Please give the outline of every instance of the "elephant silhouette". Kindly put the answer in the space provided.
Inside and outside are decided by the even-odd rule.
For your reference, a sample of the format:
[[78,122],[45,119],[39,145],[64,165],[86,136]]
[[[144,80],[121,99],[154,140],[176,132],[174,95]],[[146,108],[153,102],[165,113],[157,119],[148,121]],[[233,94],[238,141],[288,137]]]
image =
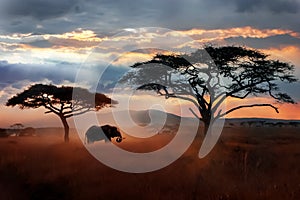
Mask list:
[[99,141],[103,140],[106,142],[111,142],[111,139],[117,137],[116,141],[119,143],[123,140],[121,133],[118,131],[117,127],[112,126],[108,125],[100,126],[94,126],[96,125],[92,126],[86,131],[85,136],[85,143],[90,144],[96,142],[94,141]]

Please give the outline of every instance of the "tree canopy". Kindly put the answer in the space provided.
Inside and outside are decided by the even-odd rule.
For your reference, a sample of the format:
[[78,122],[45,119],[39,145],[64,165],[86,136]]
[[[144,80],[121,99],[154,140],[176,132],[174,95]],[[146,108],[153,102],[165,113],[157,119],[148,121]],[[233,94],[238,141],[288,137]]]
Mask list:
[[217,47],[211,46],[207,46],[190,54],[178,55],[174,54],[170,55],[158,54],[148,61],[134,64],[130,67],[136,69],[129,72],[123,79],[123,81],[133,85],[138,85],[137,90],[154,90],[160,95],[170,98],[180,98],[192,102],[198,109],[198,114],[191,110],[195,116],[205,123],[205,134],[208,127],[214,120],[225,116],[230,113],[243,108],[256,107],[269,107],[278,112],[278,108],[271,104],[267,103],[260,104],[258,103],[242,105],[226,110],[219,109],[221,105],[227,98],[244,99],[251,96],[266,95],[282,103],[296,103],[287,93],[280,91],[280,85],[282,82],[291,83],[297,81],[293,73],[295,67],[291,64],[277,60],[269,59],[269,56],[257,50],[242,47],[230,46]]
[[31,86],[27,89],[20,93],[14,96],[7,101],[6,106],[18,106],[22,109],[29,108],[35,108],[44,107],[47,111],[44,113],[53,113],[60,117],[65,129],[65,142],[69,141],[69,126],[66,119],[74,116],[86,113],[90,111],[97,111],[103,108],[109,106],[119,103],[100,93],[91,93],[86,89],[78,87],[64,86],[59,87],[54,85],[36,84]]

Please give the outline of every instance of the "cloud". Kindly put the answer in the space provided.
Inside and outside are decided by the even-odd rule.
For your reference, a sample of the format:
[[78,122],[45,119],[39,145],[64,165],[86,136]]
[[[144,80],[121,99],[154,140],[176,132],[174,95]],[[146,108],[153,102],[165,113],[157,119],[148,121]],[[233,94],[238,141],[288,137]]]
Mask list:
[[[249,38],[251,38],[256,41],[256,39],[261,39],[268,38],[274,36],[274,37],[282,35],[290,36],[290,38],[300,38],[298,33],[291,30],[277,29],[258,29],[254,27],[247,26],[245,27],[239,27],[224,29],[193,29],[181,31],[178,31],[191,37],[201,43],[218,42],[225,40],[225,41],[236,40],[242,40],[240,41],[246,40]],[[279,37],[277,42],[281,42]]]
[[[129,69],[124,67],[114,66],[105,67],[98,65],[86,68],[82,67],[79,75],[79,67],[73,63],[63,62],[56,61],[56,65],[53,61],[52,64],[25,64],[17,63],[13,64],[6,61],[0,61],[0,92],[0,104],[7,100],[7,98],[19,92],[26,87],[32,84],[37,83],[42,83],[60,85],[74,85],[87,88],[88,89],[96,89],[97,92],[105,93],[110,92],[118,81]],[[87,75],[80,82],[76,81],[76,77],[79,76],[81,77]],[[95,78],[90,77],[92,74]],[[90,88],[95,87],[97,88]]]
[[144,62],[152,59],[152,57],[156,54],[149,51],[143,52],[134,51],[136,52],[128,52],[123,54],[119,57],[113,62],[114,65],[127,67],[132,65],[136,63],[137,62]]
[[300,38],[294,37],[288,34],[282,34],[284,35],[280,35],[270,36],[265,38],[261,38],[247,37],[246,38],[242,37],[241,36],[237,37],[226,38],[225,41],[232,44],[245,45],[249,47],[263,49],[272,48],[270,47],[277,48],[289,46],[296,46],[300,47]]
[[28,17],[32,17],[34,19],[40,20],[44,20],[48,19],[55,18],[65,15],[70,12],[79,12],[78,6],[76,6],[77,0],[62,0],[64,1],[56,0],[25,0],[27,1],[19,0],[10,0],[8,1],[4,0],[4,9],[3,9],[8,16]]
[[164,47],[185,48],[190,47],[199,48],[199,43],[205,44],[206,43],[221,43],[228,42],[232,43],[236,42],[238,43],[243,42],[253,44],[258,43],[256,47],[268,44],[260,43],[260,39],[262,39],[271,45],[274,43],[286,42],[289,44],[293,43],[297,44],[297,40],[300,38],[299,33],[288,29],[258,29],[254,27],[247,26],[245,27],[239,27],[224,29],[199,29],[195,28],[181,31],[173,31],[165,28],[163,32],[159,31],[155,33],[155,29],[137,29],[125,29],[125,32],[120,33],[111,37],[97,35],[93,30],[77,29],[73,31],[58,34],[39,34],[33,33],[0,35],[0,43],[3,49],[12,50],[25,48],[30,49],[40,48],[47,49],[65,49],[71,52],[82,51],[82,50],[89,51],[96,47],[94,50],[101,49],[107,52],[110,48],[110,52],[126,47],[130,49],[135,48],[140,48],[138,44],[142,44],[141,48],[150,47],[151,45]]
[[0,61],[0,79],[2,84],[1,88],[5,84],[13,84],[16,82],[23,80],[28,80],[34,82],[36,82],[44,79],[48,79],[52,81],[57,84],[65,80],[73,81],[76,74],[76,70],[74,70],[74,66],[70,63],[62,63],[54,65],[49,65],[27,64],[12,64],[5,61]]
[[[274,48],[264,49],[264,52],[269,55],[272,59],[276,59],[291,63],[295,66],[295,75],[299,80],[300,78],[300,57],[299,59],[300,51],[300,47],[292,46],[288,46],[286,47],[278,48]],[[300,95],[300,94],[298,91],[299,89],[298,90],[294,90],[294,92],[298,92],[299,95]],[[300,83],[299,81],[298,83]]]
[[109,35],[116,33],[125,28],[152,27],[162,27],[177,30],[185,30],[195,28],[215,29],[218,28],[228,28],[244,26],[254,26],[258,28],[277,28],[290,29],[296,31],[300,31],[299,22],[299,1],[293,0],[245,0],[231,0],[226,2],[219,0],[206,1],[202,0],[197,1],[191,0],[184,1],[176,0],[138,0],[124,1],[118,0],[114,1],[106,0],[66,0],[62,1],[56,0],[30,0],[26,1],[20,0],[3,0],[0,4],[0,8],[2,8],[0,22],[0,32],[5,33],[27,33],[31,32],[38,33],[51,33],[55,34],[72,31],[79,28],[92,30],[98,34]]
[[[98,92],[111,93],[114,88],[118,82],[121,77],[129,70],[129,68],[112,66],[110,66],[106,68],[104,72],[99,79],[98,83],[96,83],[97,86],[96,91]],[[91,84],[93,84],[92,82]]]
[[16,43],[30,45],[30,46],[43,48],[56,47],[72,47],[81,48],[90,47],[94,47],[105,38],[98,37],[93,31],[89,30],[88,30],[77,29],[73,31],[60,34],[49,34],[33,33],[29,33],[25,34],[17,33],[5,35],[0,35],[0,42],[5,43],[11,43],[9,44]]
[[293,14],[298,13],[299,9],[299,1],[295,0],[234,0],[234,2],[236,6],[236,11],[241,13],[246,12],[256,12],[257,10],[261,10],[268,11],[274,14],[287,13],[291,13]]

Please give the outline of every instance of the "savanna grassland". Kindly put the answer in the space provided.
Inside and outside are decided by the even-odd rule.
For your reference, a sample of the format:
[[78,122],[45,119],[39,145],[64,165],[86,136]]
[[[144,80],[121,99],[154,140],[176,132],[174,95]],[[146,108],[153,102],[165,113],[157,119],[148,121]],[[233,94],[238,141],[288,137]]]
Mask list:
[[[169,166],[157,171],[143,174],[133,174],[116,171],[102,164],[90,155],[76,134],[74,129],[71,134],[70,143],[63,143],[63,129],[57,128],[51,128],[37,129],[36,136],[10,137],[0,137],[0,199],[144,199],[223,199],[300,199],[300,128],[250,127],[228,127],[223,130],[221,138],[211,153],[202,160],[192,155],[193,149],[189,149],[182,157]],[[144,141],[147,145],[141,145],[143,141],[137,142],[128,139],[120,143],[121,147],[134,149],[138,152],[142,152],[144,147],[151,149],[149,145],[153,142],[154,148],[161,147],[161,142],[157,147],[157,141],[167,142],[173,137],[171,133],[162,133],[150,141]]]

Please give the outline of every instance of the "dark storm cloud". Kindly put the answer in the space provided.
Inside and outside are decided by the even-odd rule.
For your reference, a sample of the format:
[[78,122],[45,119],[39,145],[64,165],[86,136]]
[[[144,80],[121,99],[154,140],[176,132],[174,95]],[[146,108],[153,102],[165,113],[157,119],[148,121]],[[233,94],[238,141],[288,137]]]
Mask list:
[[0,4],[1,26],[6,30],[1,30],[3,33],[18,32],[22,33],[31,32],[56,33],[61,33],[71,31],[79,27],[87,29],[97,29],[97,32],[110,32],[127,27],[130,27],[134,25],[143,26],[147,24],[148,19],[153,19],[152,10],[157,10],[157,2],[153,1],[145,1],[133,0],[129,2],[128,1],[86,0],[25,0],[3,0]]
[[283,34],[285,35],[280,35],[272,36],[264,38],[248,38],[238,37],[228,38],[224,40],[228,42],[228,43],[240,45],[245,45],[254,48],[264,49],[273,47],[274,48],[278,48],[286,46],[298,46],[300,49],[300,39],[287,34]]
[[[11,64],[6,61],[0,61],[0,91],[9,86],[18,89],[20,89],[25,86],[21,83],[24,81],[33,82],[40,82],[45,80],[49,80],[54,84],[60,84],[67,81],[74,84],[78,72],[79,66],[73,63],[56,61],[57,60],[46,60],[52,63],[47,65],[20,64]],[[99,92],[109,92],[115,85],[118,81],[128,70],[127,68],[115,66],[110,66],[105,70],[98,83],[97,90]],[[97,66],[92,68],[86,69],[91,73],[100,75],[102,70],[102,66]],[[86,82],[93,85],[96,83],[90,83],[87,78]]]
[[27,33],[31,32],[52,33],[60,33],[65,32],[76,29],[80,25],[81,21],[72,22],[72,20],[66,19],[62,19],[63,17],[67,17],[73,18],[73,15],[80,14],[82,10],[79,5],[85,0],[0,0],[0,31],[3,33]]
[[129,68],[113,66],[109,66],[104,72],[101,77],[97,85],[97,92],[112,92],[112,90],[115,86],[119,80],[129,69]]
[[76,72],[72,63],[61,63],[57,62],[57,64],[46,65],[20,64],[11,64],[6,61],[0,61],[0,90],[1,94],[0,97],[0,104],[4,104],[8,98],[15,94],[19,91],[32,84],[37,83],[47,83],[60,84],[68,82],[74,82]]
[[76,4],[77,0],[8,0],[4,5],[4,12],[9,16],[14,16],[25,17],[29,16],[36,19],[41,20],[63,16],[71,11],[77,12],[79,11],[76,6]]
[[49,48],[53,46],[54,45],[47,40],[38,40],[36,41],[31,42],[29,43],[24,43],[22,44],[27,44],[34,47],[45,48]]
[[284,13],[297,13],[299,10],[299,1],[295,0],[234,0],[234,1],[236,5],[236,11],[239,12],[254,12],[261,9],[266,11],[270,11],[275,14]]
[[5,17],[0,17],[0,33],[13,33],[17,32],[22,33],[34,32],[47,33],[60,33],[69,32],[79,28],[94,30],[97,33],[103,35],[111,35],[119,32],[125,28],[152,27],[161,27],[179,30],[183,30],[195,28],[215,29],[248,26],[252,26],[258,28],[278,28],[289,29],[300,32],[299,20],[300,16],[299,12],[299,0],[230,0],[228,1],[216,0],[207,1],[203,0],[189,0],[185,1],[179,0],[131,0],[127,1],[123,0],[60,0],[31,0],[27,1],[23,0],[10,0],[3,0],[0,6],[3,8],[2,4],[11,5]]
[[44,39],[39,39],[27,42],[22,42],[22,44],[26,44],[32,46],[32,47],[45,48],[57,47],[61,46],[68,47],[82,48],[87,47],[93,47],[98,45],[100,43],[96,41],[81,41],[74,39],[65,39],[54,37],[50,37],[48,40]]
[[47,79],[53,81],[53,83],[58,84],[66,80],[70,81],[70,82],[74,81],[76,74],[76,70],[74,70],[74,66],[70,63],[59,63],[51,65],[23,64],[11,64],[6,61],[0,61],[0,71],[1,89],[9,85],[15,84],[20,81],[27,80],[32,82],[36,82],[41,81]]

